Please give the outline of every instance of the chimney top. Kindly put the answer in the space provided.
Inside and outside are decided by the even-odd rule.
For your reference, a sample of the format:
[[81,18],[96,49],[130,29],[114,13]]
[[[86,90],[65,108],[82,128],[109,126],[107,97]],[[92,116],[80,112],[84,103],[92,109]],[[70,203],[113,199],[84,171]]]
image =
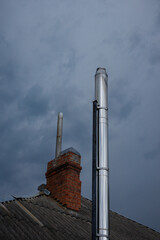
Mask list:
[[62,155],[66,153],[71,152],[76,154],[80,156],[81,156],[79,152],[72,147],[68,148],[62,151],[60,155]]

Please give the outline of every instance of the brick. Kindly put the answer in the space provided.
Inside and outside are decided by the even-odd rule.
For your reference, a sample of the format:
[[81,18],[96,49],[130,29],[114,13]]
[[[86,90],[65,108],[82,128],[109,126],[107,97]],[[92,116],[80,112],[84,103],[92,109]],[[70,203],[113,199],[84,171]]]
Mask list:
[[80,209],[81,205],[81,189],[80,172],[82,168],[80,165],[81,159],[80,155],[70,152],[68,152],[54,159],[49,162],[48,161],[46,176],[47,184],[47,188],[51,193],[51,197],[55,199],[61,203],[61,204],[66,206],[66,207],[71,209],[77,211]]

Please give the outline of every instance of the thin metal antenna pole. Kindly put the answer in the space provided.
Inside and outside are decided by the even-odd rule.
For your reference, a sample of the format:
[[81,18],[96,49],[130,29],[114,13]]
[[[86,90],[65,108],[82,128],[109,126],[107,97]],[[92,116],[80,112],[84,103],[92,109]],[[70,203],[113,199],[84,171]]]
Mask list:
[[63,113],[59,112],[61,113],[58,113],[57,126],[57,131],[56,146],[56,152],[55,157],[59,157],[61,152],[62,140],[62,136],[63,122]]

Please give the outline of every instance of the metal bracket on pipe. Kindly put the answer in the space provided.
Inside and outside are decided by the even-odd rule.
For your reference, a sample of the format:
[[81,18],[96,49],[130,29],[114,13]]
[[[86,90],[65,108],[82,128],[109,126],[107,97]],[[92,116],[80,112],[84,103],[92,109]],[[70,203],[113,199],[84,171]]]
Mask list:
[[103,109],[107,111],[108,111],[108,108],[97,106],[98,111],[99,109]]
[[104,170],[109,171],[109,168],[101,167],[97,167],[96,170]]
[[96,237],[107,237],[105,238],[109,239],[109,236],[104,234],[97,234]]

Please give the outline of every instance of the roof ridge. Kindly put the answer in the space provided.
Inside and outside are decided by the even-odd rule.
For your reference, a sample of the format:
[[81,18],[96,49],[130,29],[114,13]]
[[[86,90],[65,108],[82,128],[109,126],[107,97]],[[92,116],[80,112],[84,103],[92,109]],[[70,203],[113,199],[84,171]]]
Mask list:
[[81,195],[82,198],[90,202],[91,202],[93,201]]
[[[46,196],[45,193],[41,193],[40,195],[38,192],[38,194],[31,197],[16,197],[17,199],[24,200],[32,199],[40,197],[44,195]],[[0,203],[4,204],[5,203],[10,203],[15,201],[15,199],[11,199],[9,200],[8,200],[0,202]]]
[[112,212],[117,215],[121,216],[121,217],[126,219],[130,221],[131,222],[135,223],[144,227],[145,228],[157,233],[160,234],[160,232],[157,231],[152,228],[149,227],[143,224],[131,219],[132,218],[127,217],[112,210],[109,210]]
[[[38,194],[40,193],[37,194],[30,197],[15,197],[18,199],[25,200],[37,198],[43,196],[47,196],[45,195],[47,194],[43,193]],[[4,204],[2,203],[9,203],[16,200],[12,199],[9,199],[11,200],[8,200],[0,202],[0,203]],[[91,202],[93,201],[81,195],[81,197],[85,199],[90,202]]]

